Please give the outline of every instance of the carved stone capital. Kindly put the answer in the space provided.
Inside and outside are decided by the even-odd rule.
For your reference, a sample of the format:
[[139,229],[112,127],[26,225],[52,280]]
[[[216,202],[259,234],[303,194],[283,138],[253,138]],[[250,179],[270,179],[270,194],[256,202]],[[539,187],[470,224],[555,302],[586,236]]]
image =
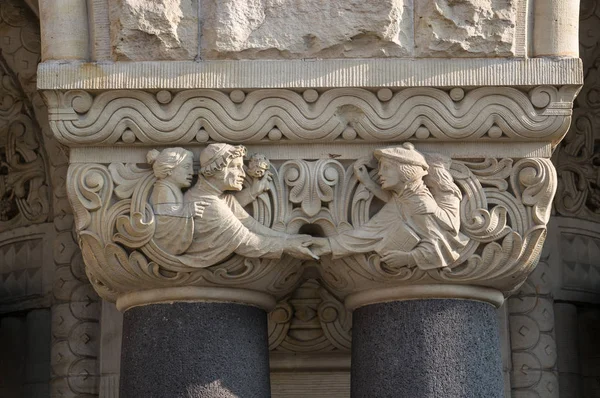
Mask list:
[[[199,300],[239,301],[269,309],[307,279],[315,279],[351,309],[374,302],[437,297],[454,297],[487,301],[496,305],[523,283],[538,261],[558,181],[549,157],[570,126],[573,100],[580,87],[577,76],[580,65],[573,65],[571,80],[558,77],[527,86],[516,77],[506,86],[452,86],[447,73],[439,87],[425,87],[428,80],[394,85],[372,84],[374,88],[346,87],[345,81],[298,88],[290,82],[250,89],[197,82],[188,87],[178,75],[163,81],[164,90],[155,91],[142,79],[135,80],[134,89],[123,90],[114,79],[120,64],[106,78],[83,75],[81,84],[69,87],[50,78],[51,64],[42,68],[50,125],[57,140],[70,147],[68,193],[76,215],[76,224],[90,279],[99,293],[123,309],[148,302]],[[222,202],[241,220],[251,221],[235,208],[244,207],[264,236],[272,236],[271,243],[252,253],[229,241],[212,243],[222,248],[222,254],[207,253],[198,234],[171,240],[179,231],[208,225],[214,203],[201,195],[187,204],[191,175],[183,173],[181,189],[170,199],[154,199],[161,179],[147,154],[174,151],[194,159],[194,183],[205,177],[198,176],[229,163],[229,159],[209,167],[202,163],[219,151],[217,142],[245,144],[249,153],[264,154],[254,162],[266,164],[260,176],[248,173],[237,199]],[[398,152],[409,151],[408,164],[418,158],[425,175],[401,166],[382,166],[382,147]],[[395,175],[409,180],[415,196],[408,200],[402,187],[385,187]],[[167,220],[171,213],[189,219],[185,227],[173,226],[175,232],[156,232],[160,225],[178,225]],[[378,218],[399,217],[397,223],[369,231]],[[296,251],[285,245],[286,239],[295,239]],[[163,201],[177,203],[165,213]],[[306,260],[308,248],[319,260]],[[387,179],[381,172],[396,167]],[[374,240],[367,244],[360,239],[371,235]],[[241,72],[231,78],[245,82]],[[301,238],[295,234],[311,234],[313,238]],[[244,168],[252,167],[246,157]],[[397,228],[404,223],[408,231]]]
[[[199,300],[239,301],[272,309],[276,298],[283,298],[302,282],[306,269],[318,269],[323,284],[351,308],[374,302],[431,297],[458,297],[488,301],[497,305],[526,279],[535,266],[545,237],[552,199],[556,188],[556,174],[549,160],[542,158],[461,160],[415,150],[411,144],[378,151],[358,159],[264,160],[269,174],[268,190],[250,201],[248,208],[253,217],[275,234],[291,237],[300,232],[328,238],[315,238],[310,249],[321,256],[319,261],[302,261],[283,254],[280,259],[271,257],[272,247],[265,249],[264,259],[239,250],[237,244],[223,244],[219,250],[228,251],[215,263],[211,261],[206,242],[198,242],[200,249],[180,249],[178,245],[186,240],[184,228],[167,237],[177,244],[172,248],[158,239],[157,229],[170,216],[177,222],[187,215],[182,213],[162,214],[153,193],[159,188],[156,170],[137,163],[115,162],[109,164],[77,163],[70,165],[68,191],[76,216],[76,224],[90,280],[102,297],[113,300],[123,309],[148,302]],[[208,201],[203,215],[188,215],[197,229],[209,225],[213,203]],[[387,187],[396,175],[420,185],[406,188]],[[388,153],[400,157],[400,165],[384,166]],[[388,257],[389,252],[400,250],[411,254],[398,260]],[[250,187],[256,178],[247,174],[244,185]],[[213,170],[205,165],[200,154],[200,171]],[[422,170],[414,176],[406,165]],[[200,177],[190,191],[202,186]],[[382,216],[389,224],[377,223]],[[282,238],[275,236],[268,239],[274,242]],[[386,178],[386,167],[393,168]],[[213,236],[208,233],[193,239]],[[177,213],[183,207],[176,203]]]

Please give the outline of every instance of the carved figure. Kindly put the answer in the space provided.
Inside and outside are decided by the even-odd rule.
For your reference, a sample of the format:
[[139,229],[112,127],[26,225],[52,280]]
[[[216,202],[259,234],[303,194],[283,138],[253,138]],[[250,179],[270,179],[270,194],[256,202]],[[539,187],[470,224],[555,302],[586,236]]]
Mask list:
[[[406,266],[419,268],[425,270],[446,267],[459,257],[459,252],[468,242],[468,238],[459,232],[459,209],[461,194],[453,181],[441,156],[431,157],[431,167],[422,154],[415,150],[411,143],[406,143],[401,146],[376,150],[373,155],[379,162],[378,174],[380,179],[381,188],[392,193],[387,202],[379,212],[360,228],[342,233],[327,240],[320,239],[316,243],[315,254],[332,253],[334,259],[360,253],[376,252],[388,267],[394,269]],[[424,177],[428,179],[431,189],[424,183]]]
[[313,238],[303,235],[291,236],[284,233],[274,231],[262,225],[247,213],[235,197],[226,191],[241,191],[245,176],[243,157],[246,153],[245,147],[226,144],[210,144],[200,153],[200,173],[197,183],[184,194],[183,203],[201,203],[204,208],[202,215],[195,213],[193,231],[189,229],[183,231],[183,241],[191,243],[179,258],[182,263],[194,267],[209,267],[224,260],[234,253],[251,258],[278,258],[284,253],[303,259],[316,258],[309,249]]
[[262,178],[266,174],[267,174],[270,167],[270,163],[268,159],[264,155],[260,154],[254,154],[250,157],[248,167],[248,174],[255,178]]
[[169,253],[177,255],[183,253],[191,243],[191,237],[194,229],[193,216],[201,217],[206,203],[202,202],[192,203],[184,203],[182,189],[190,186],[193,178],[193,154],[189,151],[178,147],[164,149],[163,151],[151,150],[147,155],[147,162],[153,166],[153,172],[157,179],[154,185],[150,201],[154,211],[157,226],[153,238],[156,244]]
[[251,178],[251,185],[247,188],[235,193],[235,197],[240,204],[244,207],[254,201],[259,196],[270,189],[270,184],[272,180],[272,174],[268,171],[270,167],[270,162],[263,154],[254,154],[250,156],[247,173]]

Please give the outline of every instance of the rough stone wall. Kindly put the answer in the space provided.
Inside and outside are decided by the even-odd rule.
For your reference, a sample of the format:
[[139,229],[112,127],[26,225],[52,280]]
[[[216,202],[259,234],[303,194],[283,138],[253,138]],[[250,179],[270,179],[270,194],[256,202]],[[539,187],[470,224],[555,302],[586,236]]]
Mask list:
[[189,60],[198,57],[202,59],[271,59],[328,58],[416,57],[516,57],[515,43],[518,27],[518,8],[523,0],[381,0],[375,1],[335,0],[158,0],[150,2],[141,0],[109,0],[113,57],[117,60]]
[[109,13],[111,21],[111,42],[115,57],[119,60],[168,60],[172,59],[187,60],[196,58],[198,50],[198,0],[163,0],[157,1],[135,0],[109,0]]

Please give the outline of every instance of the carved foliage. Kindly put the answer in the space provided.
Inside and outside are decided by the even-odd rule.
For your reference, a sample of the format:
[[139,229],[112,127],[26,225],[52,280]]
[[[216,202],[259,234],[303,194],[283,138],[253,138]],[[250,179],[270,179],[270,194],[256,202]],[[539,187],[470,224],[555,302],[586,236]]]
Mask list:
[[[473,284],[492,287],[508,292],[522,283],[536,264],[544,240],[556,178],[549,159],[486,159],[478,162],[452,161],[451,174],[463,197],[460,210],[460,231],[470,239],[457,259],[446,268],[427,270],[405,267],[397,269],[386,267],[377,254],[357,255],[334,260],[329,256],[322,256],[320,270],[324,283],[341,298],[351,292],[392,284],[436,283]],[[72,182],[69,187],[89,277],[97,290],[106,298],[114,299],[121,294],[137,289],[167,286],[235,286],[256,289],[281,297],[293,290],[302,275],[301,262],[285,257],[281,260],[249,259],[235,255],[220,264],[202,269],[193,268],[181,262],[178,256],[168,254],[155,244],[152,238],[156,220],[147,200],[155,180],[151,170],[134,165],[114,163],[108,166],[97,164],[70,165],[68,181]],[[373,160],[368,157],[346,166],[333,159],[315,161],[293,160],[271,168],[272,180],[270,193],[261,195],[252,205],[253,216],[266,226],[286,233],[309,232],[330,236],[365,224],[386,199],[386,192],[378,188]]]
[[4,0],[0,5],[0,34],[3,39],[0,43],[0,48],[2,51],[2,55],[9,69],[13,71],[27,96],[32,96],[36,91],[36,79],[37,67],[40,57],[40,43],[39,22],[35,16],[30,11],[24,1],[14,0]]
[[[100,314],[99,299],[86,278],[81,252],[74,238],[72,210],[67,197],[65,184],[68,162],[67,156],[45,123],[47,119],[47,110],[38,96],[36,84],[36,74],[40,56],[39,20],[28,10],[25,2],[18,0],[3,0],[0,4],[0,46],[2,62],[0,66],[2,98],[0,102],[0,158],[9,150],[11,158],[19,167],[11,167],[27,177],[21,179],[26,203],[17,206],[20,212],[22,206],[33,218],[41,220],[51,216],[54,225],[53,260],[55,266],[52,291],[51,396],[70,397],[93,397],[98,395],[98,366],[99,330],[98,323]],[[43,173],[39,177],[24,173],[28,166],[37,161],[42,172],[48,162],[50,179]],[[46,188],[52,182],[52,214],[48,214],[49,206]],[[18,110],[19,116],[14,124],[6,117],[12,110]],[[0,168],[0,180],[4,181],[7,168]],[[26,224],[32,222],[21,216]],[[44,149],[40,147],[42,136]],[[0,192],[0,202],[4,194]],[[49,155],[44,158],[44,151]],[[10,80],[7,74],[15,79]],[[36,125],[36,118],[40,126]],[[23,203],[23,199],[16,201]]]
[[[130,164],[115,164],[107,166],[95,164],[71,165],[69,169],[68,181],[73,182],[68,186],[76,217],[76,224],[84,257],[86,261],[88,277],[101,296],[114,301],[119,295],[144,288],[154,288],[178,286],[220,286],[241,287],[268,292],[276,296],[283,296],[294,288],[301,275],[300,261],[286,256],[280,260],[254,259],[234,255],[221,263],[208,268],[191,267],[182,262],[178,256],[165,252],[151,239],[155,229],[155,218],[147,199],[156,179],[150,169]],[[263,215],[266,225],[270,225]],[[254,206],[261,205],[258,200]]]
[[18,83],[14,82],[1,63],[0,65],[0,212],[0,231],[34,223],[41,223],[47,219],[49,210],[49,196],[45,163],[43,151],[38,140],[39,128],[29,114],[24,95],[19,89]]
[[556,209],[560,215],[600,221],[600,177],[598,170],[600,163],[600,156],[597,151],[600,144],[600,102],[598,98],[598,92],[600,88],[598,59],[600,55],[600,36],[597,27],[600,20],[600,7],[595,0],[583,0],[581,4],[580,17],[580,55],[583,60],[584,72],[584,85],[575,103],[573,116],[574,120],[565,138],[555,153],[554,160],[559,178],[556,202]]
[[229,95],[215,90],[188,90],[174,94],[164,90],[156,94],[137,90],[114,90],[94,95],[82,90],[44,92],[50,111],[50,119],[53,130],[60,141],[69,145],[110,145],[121,142],[128,144],[139,142],[147,144],[184,144],[210,141],[225,142],[252,142],[280,140],[329,142],[334,140],[399,141],[432,137],[448,140],[472,141],[482,139],[494,140],[504,136],[519,140],[542,139],[557,141],[563,136],[569,126],[573,97],[577,89],[569,86],[562,87],[540,86],[526,92],[507,87],[482,87],[467,91],[459,87],[449,91],[433,88],[408,88],[393,92],[386,88],[375,93],[362,88],[337,88],[318,93],[312,89],[303,94],[283,89],[262,89],[245,93],[237,89]]
[[[452,162],[451,173],[463,196],[460,212],[461,230],[470,240],[458,259],[448,267],[426,271],[408,267],[392,270],[385,266],[377,255],[359,255],[332,261],[326,257],[322,261],[323,280],[335,291],[342,296],[353,291],[393,284],[436,283],[473,284],[492,287],[508,292],[523,282],[536,264],[545,236],[556,179],[553,168],[548,159],[523,159],[515,161],[511,159],[487,159],[480,162],[462,162],[456,160]],[[371,183],[363,183],[354,178],[345,192],[354,192],[353,197],[345,201],[352,204],[348,213],[356,217],[349,222],[355,227],[364,224],[368,219],[371,207],[377,195],[382,195],[381,191],[376,191]],[[375,169],[369,172],[373,180]]]

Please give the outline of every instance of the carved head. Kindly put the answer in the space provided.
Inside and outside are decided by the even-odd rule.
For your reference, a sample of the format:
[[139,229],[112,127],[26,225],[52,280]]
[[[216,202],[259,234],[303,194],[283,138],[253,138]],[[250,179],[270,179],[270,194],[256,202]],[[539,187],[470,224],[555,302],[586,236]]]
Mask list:
[[248,174],[255,178],[262,178],[269,169],[270,167],[270,161],[262,154],[254,154],[250,156],[248,166]]
[[234,146],[227,144],[210,144],[200,153],[200,173],[215,186],[223,191],[233,190],[238,191],[242,189],[245,176],[243,158],[247,151],[245,147],[241,146]]
[[399,192],[403,190],[407,183],[418,180],[426,175],[429,167],[423,155],[414,149],[414,145],[410,143],[404,143],[402,146],[375,150],[374,155],[379,162],[379,167],[378,174],[383,189]]
[[147,153],[147,162],[152,165],[155,176],[160,180],[164,180],[168,181],[181,188],[190,187],[193,175],[193,153],[180,147],[174,148],[167,148],[159,152],[158,150],[152,150]]

